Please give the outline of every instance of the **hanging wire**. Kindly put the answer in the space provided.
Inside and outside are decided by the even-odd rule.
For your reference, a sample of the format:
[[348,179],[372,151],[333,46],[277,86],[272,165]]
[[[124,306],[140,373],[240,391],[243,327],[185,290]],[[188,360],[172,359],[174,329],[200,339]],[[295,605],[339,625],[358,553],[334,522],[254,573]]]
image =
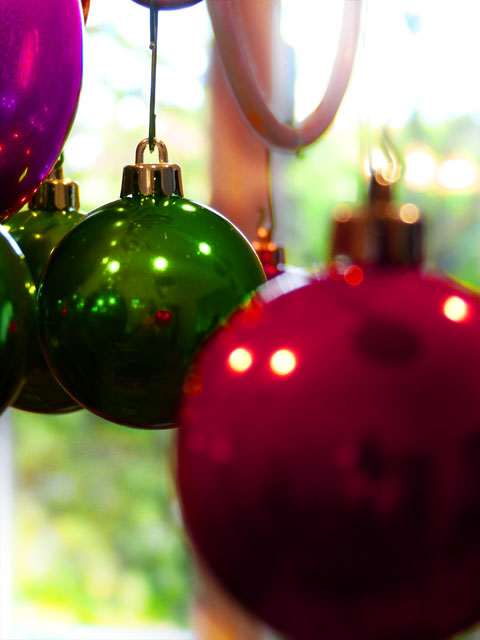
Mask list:
[[273,206],[272,187],[272,180],[271,151],[269,147],[265,145],[265,152],[266,192],[266,206],[259,209],[259,218],[257,226],[257,232],[259,239],[263,240],[270,241],[274,230],[275,222]]
[[388,125],[385,125],[382,130],[380,138],[379,146],[388,163],[388,168],[382,172],[384,178],[389,182],[395,182],[403,176],[405,169],[405,162],[397,146],[394,142]]
[[[386,182],[393,183],[400,179],[405,172],[405,161],[397,146],[394,142],[388,122],[382,125],[380,131],[374,131],[371,115],[373,108],[372,104],[375,99],[375,95],[372,91],[369,83],[375,70],[369,46],[369,34],[371,19],[369,0],[364,0],[362,27],[360,35],[363,84],[367,89],[364,100],[363,112],[360,118],[360,134],[363,139],[361,144],[365,147],[370,177],[374,177],[379,171]],[[374,148],[382,153],[387,166],[382,168],[375,166],[373,154]]]
[[360,105],[359,112],[360,155],[366,157],[370,176],[374,176],[373,161],[373,136],[371,116],[372,112],[372,94],[369,83],[371,78],[372,68],[370,57],[369,39],[367,35],[370,25],[370,13],[369,0],[364,0],[361,21],[361,26],[359,40],[359,63],[362,91],[358,96]]
[[59,168],[63,166],[64,162],[64,151],[62,150],[55,163],[54,168]]
[[155,0],[150,0],[150,48],[152,51],[151,74],[150,112],[149,119],[149,149],[152,154],[155,148],[156,122],[155,106],[156,90],[156,79],[157,57],[158,27],[158,10],[156,6]]
[[62,150],[55,163],[48,175],[47,178],[56,179],[62,179],[63,177],[64,150]]
[[267,145],[265,149],[266,155],[266,177],[267,185],[266,183],[267,197],[267,208],[265,214],[265,221],[263,226],[267,226],[273,234],[275,223],[273,206],[272,185],[272,151]]

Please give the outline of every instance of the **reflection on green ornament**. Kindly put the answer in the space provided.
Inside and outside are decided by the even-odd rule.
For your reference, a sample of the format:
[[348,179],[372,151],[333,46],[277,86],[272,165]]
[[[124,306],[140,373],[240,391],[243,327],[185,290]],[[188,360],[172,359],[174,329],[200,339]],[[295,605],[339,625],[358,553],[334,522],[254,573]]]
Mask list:
[[[14,215],[8,222],[9,231],[24,253],[36,286],[38,286],[43,269],[53,249],[67,231],[86,216],[79,211],[78,185],[70,180],[64,179],[61,164],[57,163],[54,169],[33,197],[28,209]],[[77,410],[81,408],[59,385],[52,374],[41,351],[37,327],[35,327],[28,356],[26,382],[13,406],[19,409],[40,413],[60,414]]]
[[32,333],[32,327],[36,326],[36,311],[35,288],[23,255],[20,249],[3,226],[0,226],[0,411],[4,410],[15,398],[23,385],[29,338]]
[[156,428],[172,425],[187,369],[197,348],[210,333],[265,280],[262,266],[248,241],[227,219],[211,209],[183,198],[179,167],[168,163],[165,148],[159,147],[161,163],[144,165],[142,142],[137,151],[137,164],[125,168],[121,199],[97,209],[67,234],[52,254],[40,286],[41,340],[48,361],[57,378],[79,404],[108,420],[133,427]]

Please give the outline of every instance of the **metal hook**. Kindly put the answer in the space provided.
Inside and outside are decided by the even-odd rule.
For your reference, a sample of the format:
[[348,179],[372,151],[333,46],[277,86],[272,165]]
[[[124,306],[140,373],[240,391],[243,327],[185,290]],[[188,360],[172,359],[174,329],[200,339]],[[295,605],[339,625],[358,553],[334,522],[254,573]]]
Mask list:
[[64,178],[63,167],[64,157],[64,153],[62,150],[46,179],[54,179],[61,180]]
[[158,31],[158,8],[156,7],[155,0],[150,0],[150,48],[152,51],[151,76],[150,110],[149,125],[149,136],[148,140],[150,152],[153,152],[155,145],[155,133],[156,121],[155,108],[156,86],[157,49]]
[[145,150],[149,145],[150,151],[154,151],[155,147],[158,149],[159,162],[163,164],[168,163],[168,153],[167,148],[164,142],[155,138],[153,140],[153,146],[154,147],[150,148],[150,142],[149,138],[145,138],[137,145],[136,152],[136,164],[144,164],[144,154]]

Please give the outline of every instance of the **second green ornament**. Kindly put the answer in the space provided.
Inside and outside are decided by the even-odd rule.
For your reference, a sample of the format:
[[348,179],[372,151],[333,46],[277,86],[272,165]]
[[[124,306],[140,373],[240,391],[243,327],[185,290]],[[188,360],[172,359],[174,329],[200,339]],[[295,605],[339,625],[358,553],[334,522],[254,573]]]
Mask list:
[[183,197],[180,166],[169,163],[165,144],[156,141],[160,161],[155,164],[143,164],[143,154],[149,140],[143,140],[137,148],[136,164],[125,167],[120,199],[95,210],[65,236],[53,253],[44,273],[39,292],[42,345],[48,361],[58,380],[79,404],[107,420],[132,427],[158,428],[172,425],[188,367],[195,352],[204,339],[265,280],[262,266],[249,242],[228,220],[213,210]]
[[[9,219],[6,228],[22,250],[36,287],[38,287],[43,269],[53,249],[67,231],[84,218],[85,214],[79,211],[79,191],[78,184],[69,179],[64,179],[62,166],[63,154],[60,159],[34,195],[27,209],[16,214]],[[52,374],[45,360],[40,347],[36,326],[30,340],[30,346],[27,361],[26,382],[20,394],[12,405],[16,408],[37,413],[59,414],[75,411],[81,408],[59,385]]]

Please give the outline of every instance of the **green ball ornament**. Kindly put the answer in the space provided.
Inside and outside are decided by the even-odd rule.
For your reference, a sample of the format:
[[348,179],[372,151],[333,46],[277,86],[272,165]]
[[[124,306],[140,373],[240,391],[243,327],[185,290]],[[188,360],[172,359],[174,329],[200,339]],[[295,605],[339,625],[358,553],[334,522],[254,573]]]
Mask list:
[[0,225],[0,411],[4,410],[17,396],[23,386],[30,337],[37,321],[36,311],[35,288],[24,257],[19,247],[4,227]]
[[165,145],[157,141],[159,164],[143,164],[143,155],[148,139],[138,145],[136,164],[125,167],[120,199],[95,210],[67,234],[53,252],[43,276],[39,291],[42,346],[50,366],[60,383],[79,404],[96,414],[115,423],[138,428],[161,428],[172,426],[187,370],[195,352],[204,339],[265,280],[262,266],[249,242],[228,220],[213,210],[183,197],[180,166],[169,163]]
[[[24,254],[36,287],[38,287],[42,272],[54,247],[68,230],[85,217],[85,214],[79,211],[79,191],[77,183],[64,178],[60,160],[47,179],[43,182],[31,201],[28,209],[14,215],[8,222],[8,230],[20,247]],[[61,387],[55,379],[48,366],[41,350],[37,330],[32,339],[27,361],[26,382],[13,406],[19,409],[40,413],[60,414],[75,411],[81,408]]]

